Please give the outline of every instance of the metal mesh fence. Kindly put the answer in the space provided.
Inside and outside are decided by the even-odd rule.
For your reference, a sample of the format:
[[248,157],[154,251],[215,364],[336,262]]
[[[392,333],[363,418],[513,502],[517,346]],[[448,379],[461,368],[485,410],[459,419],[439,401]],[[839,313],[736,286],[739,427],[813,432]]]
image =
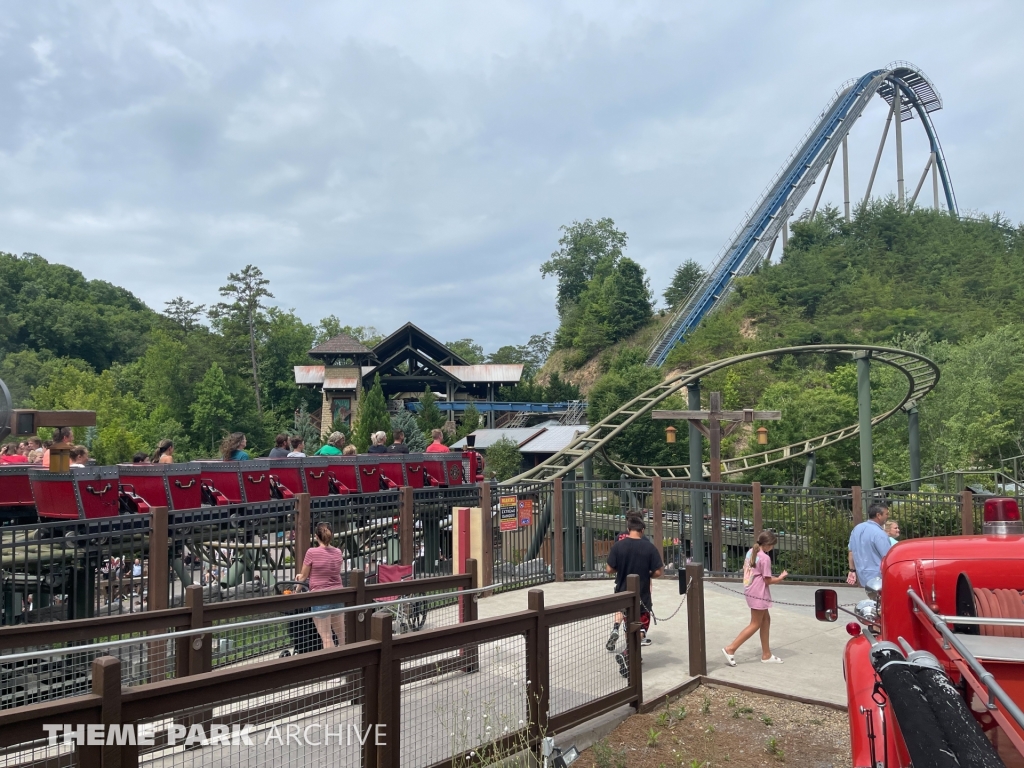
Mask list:
[[414,490],[415,544],[416,548],[415,573],[425,575],[443,575],[452,573],[452,538],[453,530],[452,507],[480,507],[480,489],[476,485],[442,488],[424,488]]
[[[158,720],[142,723],[155,731],[155,747],[139,747],[139,764],[156,768],[224,768],[228,766],[250,766],[260,768],[270,765],[282,768],[345,766],[357,767],[363,765],[361,739],[366,740],[363,707],[365,693],[362,672],[357,670],[340,675],[327,675],[305,682],[177,711]],[[197,725],[208,738],[205,742],[190,742],[187,735]],[[248,726],[246,738],[232,736],[234,726]],[[227,732],[221,742],[209,738],[218,726]],[[176,726],[174,744],[168,738]],[[376,735],[371,731],[368,737],[371,743]]]
[[[490,501],[493,537],[492,545],[494,562],[493,575],[494,582],[501,585],[498,591],[502,591],[540,584],[553,579],[554,569],[552,530],[552,483],[539,482],[497,487],[493,486]],[[513,524],[512,515],[513,508],[516,516]]]
[[[884,498],[890,509],[890,518],[899,524],[901,539],[941,536],[958,535],[962,534],[961,497],[956,493],[912,492],[886,491]],[[980,533],[980,518],[976,518],[975,531]]]
[[623,674],[627,660],[626,656],[625,631],[621,629],[613,651],[609,651],[606,646],[610,638],[616,614],[611,613],[549,627],[549,668],[550,682],[549,703],[551,715],[557,715],[628,687],[628,678]]
[[334,544],[343,552],[345,571],[361,570],[369,576],[375,575],[378,563],[398,563],[400,559],[400,539],[398,530],[400,506],[400,492],[382,492],[370,494],[331,496],[311,499],[311,529],[308,534],[311,538],[315,529],[320,522],[328,522],[334,534]]
[[0,768],[72,768],[77,765],[75,750],[73,744],[60,742],[51,746],[46,738],[30,742],[14,745],[0,750]]
[[204,602],[209,603],[271,594],[276,581],[294,579],[294,500],[205,508],[170,515],[168,527],[169,560],[171,575],[168,581],[170,606],[183,604],[185,587],[195,584],[202,584]]
[[402,662],[400,765],[404,767],[416,768],[476,752],[529,726],[525,641],[523,634],[515,634],[486,643],[462,645],[441,653],[412,657]]
[[145,576],[133,576],[133,566],[144,572],[147,564],[150,514],[134,514],[108,518],[52,522],[2,527],[0,531],[0,569],[2,573],[0,592],[0,625],[8,625],[137,612],[146,608]]

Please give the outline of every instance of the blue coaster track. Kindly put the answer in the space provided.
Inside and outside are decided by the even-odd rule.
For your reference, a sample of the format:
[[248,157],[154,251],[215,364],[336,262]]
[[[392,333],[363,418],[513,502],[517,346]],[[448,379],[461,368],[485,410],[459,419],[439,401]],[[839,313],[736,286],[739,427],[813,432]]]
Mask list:
[[665,329],[648,351],[647,365],[661,366],[674,346],[694,330],[705,316],[723,303],[731,290],[734,277],[750,274],[762,261],[791,214],[825,166],[835,154],[870,100],[877,94],[890,104],[900,96],[898,120],[905,121],[917,114],[922,121],[934,155],[948,211],[957,216],[957,206],[943,153],[929,113],[942,108],[941,97],[921,70],[905,62],[895,62],[886,68],[869,72],[840,89],[765,191],[757,204],[750,210],[708,275],[690,294],[674,313]]

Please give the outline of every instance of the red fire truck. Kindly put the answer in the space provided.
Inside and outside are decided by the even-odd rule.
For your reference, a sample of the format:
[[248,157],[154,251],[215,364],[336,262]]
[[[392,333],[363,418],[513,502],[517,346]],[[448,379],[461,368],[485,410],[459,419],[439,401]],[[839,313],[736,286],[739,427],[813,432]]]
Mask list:
[[818,620],[836,621],[843,610],[855,618],[846,627],[851,637],[843,654],[854,768],[945,766],[1024,766],[1024,629],[1024,527],[1017,501],[1009,498],[989,498],[984,505],[983,535],[915,539],[897,543],[883,559],[881,579],[865,586],[878,597],[861,600],[852,612],[839,606],[836,590],[817,590],[815,605]]

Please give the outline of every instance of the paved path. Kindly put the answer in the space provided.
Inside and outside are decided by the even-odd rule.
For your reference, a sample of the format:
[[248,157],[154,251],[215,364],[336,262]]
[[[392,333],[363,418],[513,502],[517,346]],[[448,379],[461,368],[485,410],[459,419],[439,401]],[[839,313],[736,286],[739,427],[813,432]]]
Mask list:
[[[760,649],[756,636],[738,651],[736,668],[728,667],[720,650],[749,622],[749,610],[742,595],[722,589],[742,590],[741,584],[725,583],[720,586],[705,582],[705,608],[709,676],[794,695],[846,705],[846,691],[842,668],[842,653],[848,639],[844,620],[829,624],[817,622],[810,607],[802,608],[777,605],[772,610],[772,651],[785,662],[781,665],[760,664]],[[650,701],[689,680],[686,606],[673,619],[654,625],[650,634],[653,645],[643,649],[643,673],[644,699]],[[609,579],[546,584],[542,586],[548,606],[608,594],[613,587]],[[493,596],[479,601],[479,615],[483,618],[526,609],[528,589]],[[678,581],[663,578],[653,584],[654,615],[668,616],[679,604]],[[812,604],[815,587],[785,584],[771,587],[775,601]],[[851,603],[864,598],[863,590],[838,586],[840,603]],[[610,629],[610,624],[602,634],[602,643]],[[552,655],[558,652],[552,642]]]

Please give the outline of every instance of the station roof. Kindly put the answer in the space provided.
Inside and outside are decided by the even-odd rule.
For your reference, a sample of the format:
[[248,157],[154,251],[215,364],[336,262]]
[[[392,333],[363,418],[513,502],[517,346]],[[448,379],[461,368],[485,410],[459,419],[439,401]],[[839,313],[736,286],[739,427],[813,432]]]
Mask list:
[[371,354],[371,350],[348,334],[340,333],[316,346],[307,353],[312,357],[340,355],[366,355]]
[[524,366],[520,364],[480,364],[463,366],[449,365],[442,366],[446,371],[456,377],[459,381],[467,383],[518,383],[521,379]]
[[[556,453],[569,445],[577,435],[586,432],[589,427],[585,424],[567,426],[558,424],[549,426],[538,425],[533,427],[500,429],[479,429],[472,433],[476,438],[476,447],[483,451],[504,437],[515,441],[522,453],[540,453],[551,454]],[[454,448],[466,448],[466,439],[462,438],[450,447]]]

